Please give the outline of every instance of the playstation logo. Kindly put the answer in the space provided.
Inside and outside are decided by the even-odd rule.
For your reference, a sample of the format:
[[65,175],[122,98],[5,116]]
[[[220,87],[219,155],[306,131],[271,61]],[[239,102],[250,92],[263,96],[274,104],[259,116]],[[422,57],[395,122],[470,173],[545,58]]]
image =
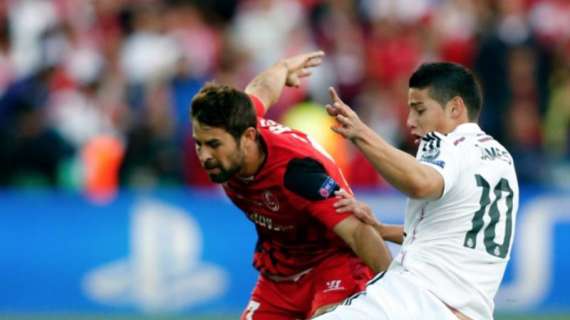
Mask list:
[[88,297],[99,303],[116,306],[133,306],[146,312],[159,312],[180,310],[221,297],[228,289],[228,275],[221,267],[201,261],[202,237],[198,223],[184,210],[158,201],[144,200],[135,205],[131,214],[130,233],[130,256],[98,267],[86,274],[83,280],[83,290]]

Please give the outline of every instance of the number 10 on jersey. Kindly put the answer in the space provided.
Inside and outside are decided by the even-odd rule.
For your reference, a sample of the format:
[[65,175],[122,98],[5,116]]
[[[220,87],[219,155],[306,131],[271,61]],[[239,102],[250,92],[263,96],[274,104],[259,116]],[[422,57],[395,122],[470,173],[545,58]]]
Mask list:
[[[514,193],[507,179],[501,178],[495,187],[491,188],[490,184],[480,175],[476,174],[475,177],[477,185],[482,188],[482,194],[480,200],[480,207],[475,213],[472,222],[472,228],[466,233],[464,241],[464,246],[470,248],[476,248],[477,244],[477,235],[483,228],[484,224],[483,217],[488,212],[491,220],[484,230],[484,245],[487,252],[492,255],[497,257],[504,258],[507,256],[510,245],[513,225],[512,222],[513,198]],[[496,226],[502,215],[506,215],[504,238],[501,245],[495,242],[496,232]],[[506,202],[506,212],[500,212],[499,207],[499,203],[503,198]],[[494,194],[495,198],[491,204],[490,195],[491,190]]]

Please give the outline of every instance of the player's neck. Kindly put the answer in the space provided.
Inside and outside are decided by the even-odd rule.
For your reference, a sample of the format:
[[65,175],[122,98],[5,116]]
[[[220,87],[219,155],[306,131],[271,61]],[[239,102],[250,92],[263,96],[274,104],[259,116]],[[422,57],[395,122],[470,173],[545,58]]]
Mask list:
[[256,144],[252,145],[250,150],[246,154],[244,164],[241,171],[239,172],[239,176],[243,178],[247,178],[251,177],[255,175],[260,171],[264,164],[266,159],[265,145],[259,136]]

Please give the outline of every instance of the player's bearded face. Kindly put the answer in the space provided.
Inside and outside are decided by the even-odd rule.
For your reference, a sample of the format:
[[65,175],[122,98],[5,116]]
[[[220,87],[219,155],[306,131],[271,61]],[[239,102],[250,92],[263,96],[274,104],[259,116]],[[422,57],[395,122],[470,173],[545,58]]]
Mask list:
[[211,158],[205,161],[203,165],[206,170],[208,170],[208,175],[211,181],[215,183],[223,183],[227,181],[238,172],[241,170],[243,159],[244,157],[239,144],[238,144],[234,152],[229,153],[228,157],[225,157],[218,159]]
[[193,120],[193,134],[196,144],[196,153],[200,161],[202,166],[206,171],[211,181],[217,183],[224,183],[241,170],[244,159],[244,153],[242,150],[240,142],[223,129],[205,125]]

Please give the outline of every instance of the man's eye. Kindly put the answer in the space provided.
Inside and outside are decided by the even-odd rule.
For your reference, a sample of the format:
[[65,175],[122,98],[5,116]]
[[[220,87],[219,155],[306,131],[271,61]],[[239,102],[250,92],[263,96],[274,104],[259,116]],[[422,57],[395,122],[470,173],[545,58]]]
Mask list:
[[423,114],[425,110],[426,109],[418,109],[417,112],[419,115]]

